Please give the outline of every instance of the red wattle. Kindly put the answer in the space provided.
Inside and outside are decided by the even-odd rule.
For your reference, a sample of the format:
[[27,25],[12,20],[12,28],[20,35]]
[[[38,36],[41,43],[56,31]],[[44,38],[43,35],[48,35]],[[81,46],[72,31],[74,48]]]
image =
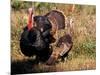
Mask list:
[[28,24],[28,30],[30,30],[31,29],[33,24],[32,19],[32,15],[29,15]]

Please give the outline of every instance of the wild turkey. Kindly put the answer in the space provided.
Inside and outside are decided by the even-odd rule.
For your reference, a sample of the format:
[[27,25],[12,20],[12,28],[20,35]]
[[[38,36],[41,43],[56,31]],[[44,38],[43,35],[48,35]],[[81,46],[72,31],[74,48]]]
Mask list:
[[38,60],[43,60],[43,61],[47,60],[52,52],[52,48],[51,50],[49,45],[51,41],[50,37],[51,35],[50,36],[50,31],[48,30],[46,30],[42,32],[41,31],[39,28],[40,27],[35,27],[32,22],[33,22],[37,25],[39,24],[37,23],[41,24],[38,22],[37,21],[37,20],[41,21],[41,19],[38,19],[41,18],[43,19],[45,17],[40,17],[39,18],[37,17],[34,16],[33,18],[32,14],[32,10],[31,8],[31,13],[29,14],[29,18],[28,25],[25,27],[21,36],[20,43],[21,52],[26,56],[30,56],[29,57],[34,55],[38,56],[36,57],[40,59]]
[[49,40],[46,35],[41,33],[36,27],[32,28],[31,29],[29,32],[27,26],[24,30],[24,31],[21,36],[20,43],[21,52],[26,56],[30,56],[28,57],[35,55],[41,59],[39,60],[44,60],[48,59],[52,51],[49,46],[50,43]]

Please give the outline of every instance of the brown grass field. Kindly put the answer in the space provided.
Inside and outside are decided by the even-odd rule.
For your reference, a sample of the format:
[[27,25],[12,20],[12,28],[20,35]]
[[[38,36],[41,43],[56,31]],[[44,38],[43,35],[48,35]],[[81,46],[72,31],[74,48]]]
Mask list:
[[[39,15],[44,14],[48,12],[53,9],[59,10],[63,12],[66,17],[68,17],[73,18],[74,22],[73,31],[73,45],[72,49],[69,53],[69,55],[66,61],[57,63],[53,65],[49,66],[46,65],[42,63],[40,63],[37,65],[33,65],[34,70],[38,73],[39,72],[51,72],[66,71],[70,71],[87,70],[95,70],[96,68],[96,6],[84,5],[76,5],[75,11],[70,13],[68,10],[68,7],[72,6],[69,4],[49,4],[48,2],[46,9],[43,9],[46,11],[39,10],[41,9],[36,9],[35,13],[36,15],[41,14]],[[20,36],[23,29],[27,24],[27,14],[26,10],[28,7],[24,9],[19,8],[21,9],[19,10],[20,9],[13,10],[16,8],[12,8],[11,13],[11,62],[18,61],[24,61],[29,59],[33,59],[34,57],[34,56],[30,58],[23,55],[20,50],[19,43]],[[44,7],[40,4],[43,4],[37,2],[38,5],[39,3],[41,7]],[[45,5],[43,6],[46,6],[46,3],[44,3]],[[35,7],[40,8],[40,7],[35,6]],[[37,3],[33,3],[33,5],[35,4]]]

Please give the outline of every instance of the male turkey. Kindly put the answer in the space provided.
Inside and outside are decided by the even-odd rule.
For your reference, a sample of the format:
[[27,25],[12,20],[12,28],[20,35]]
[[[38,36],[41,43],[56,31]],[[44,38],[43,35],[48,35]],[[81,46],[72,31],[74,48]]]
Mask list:
[[[37,59],[38,57],[40,61],[41,60],[46,61],[49,57],[52,52],[52,50],[49,45],[50,45],[51,40],[50,36],[51,38],[50,29],[52,28],[48,27],[50,28],[46,29],[42,32],[39,28],[40,27],[36,27],[39,25],[42,23],[43,23],[43,25],[47,24],[45,25],[51,26],[51,24],[49,23],[47,18],[43,16],[34,16],[33,18],[32,14],[33,14],[32,11],[34,10],[31,9],[30,11],[31,13],[29,13],[28,25],[25,27],[21,36],[20,43],[21,52],[26,56],[30,56],[28,57],[35,55],[36,55]],[[33,25],[35,24],[38,25],[36,26]],[[34,24],[32,23],[33,21],[34,23]]]

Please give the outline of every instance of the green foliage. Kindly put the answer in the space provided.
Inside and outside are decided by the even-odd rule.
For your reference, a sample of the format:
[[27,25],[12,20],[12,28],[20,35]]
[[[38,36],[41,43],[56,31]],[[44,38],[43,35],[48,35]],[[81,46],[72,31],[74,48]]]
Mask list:
[[76,5],[76,8],[77,12],[80,12],[83,8],[84,7],[80,5]]
[[16,0],[12,0],[11,3],[11,7],[17,9],[19,9],[21,2],[21,1]]
[[11,7],[15,10],[26,9],[32,6],[32,2],[21,1],[17,0],[12,0],[11,3]]
[[81,6],[83,5],[76,5],[76,11],[79,12],[89,15],[94,14],[96,14],[96,7],[89,5],[86,6],[86,5]]
[[81,55],[84,55],[88,58],[95,58],[96,56],[96,42],[94,41],[88,41],[90,40],[82,42],[78,45],[76,43],[76,46],[74,46],[73,54],[74,52],[73,57],[77,57]]
[[48,11],[52,10],[52,8],[56,5],[54,3],[50,3],[52,4],[48,3],[37,2],[36,1],[33,5],[35,9],[38,13],[40,15],[44,14],[45,13]]

